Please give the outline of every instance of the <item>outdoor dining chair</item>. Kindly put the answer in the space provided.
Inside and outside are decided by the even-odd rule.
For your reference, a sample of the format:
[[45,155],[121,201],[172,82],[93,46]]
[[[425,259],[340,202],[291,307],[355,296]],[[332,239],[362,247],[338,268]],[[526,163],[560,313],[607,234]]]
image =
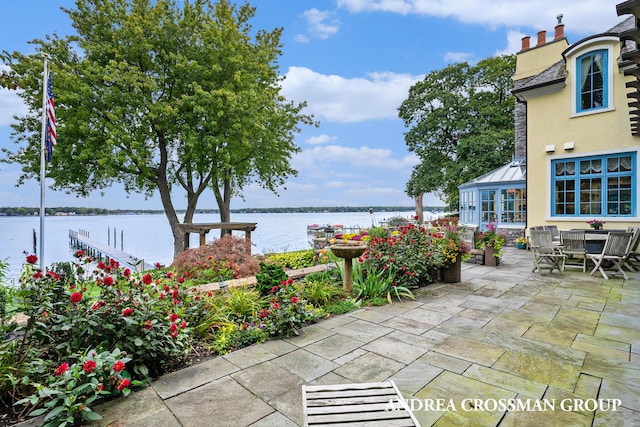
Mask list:
[[640,255],[636,252],[640,243],[640,228],[636,227],[628,227],[627,232],[633,233],[633,237],[631,241],[630,247],[624,262],[624,266],[625,266],[631,271],[636,271],[640,270]]
[[592,277],[598,270],[607,281],[610,277],[605,273],[605,268],[615,270],[612,274],[616,274],[621,273],[625,280],[629,280],[624,270],[623,266],[631,244],[633,233],[625,232],[610,232],[606,241],[602,252],[598,254],[588,254],[588,256],[596,265],[590,273]]
[[538,273],[542,273],[542,269],[549,269],[550,274],[555,268],[562,274],[564,271],[564,264],[567,257],[558,246],[553,244],[550,230],[530,230],[531,244],[531,249],[534,259],[534,267],[532,272],[538,271]]
[[571,231],[563,231],[560,232],[561,240],[561,250],[563,254],[567,255],[567,259],[565,261],[565,268],[570,267],[574,267],[581,268],[583,272],[586,272],[587,264],[587,256],[585,240],[585,230]]
[[551,232],[552,242],[556,243],[560,243],[561,239],[560,233],[558,227],[555,225],[550,225],[548,226],[543,226],[544,231],[545,230],[549,230]]

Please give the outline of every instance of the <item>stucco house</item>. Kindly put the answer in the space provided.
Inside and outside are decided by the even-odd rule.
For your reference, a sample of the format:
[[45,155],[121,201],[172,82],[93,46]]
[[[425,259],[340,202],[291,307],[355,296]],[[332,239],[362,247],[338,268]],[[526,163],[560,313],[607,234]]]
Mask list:
[[636,48],[636,43],[624,37],[635,30],[636,18],[631,16],[604,33],[592,35],[570,45],[564,35],[564,28],[560,15],[553,39],[547,42],[545,30],[538,33],[536,46],[530,47],[530,37],[523,37],[521,50],[517,55],[514,94],[516,98],[516,144],[519,150],[524,150],[526,162],[527,227],[539,225],[556,225],[561,229],[586,228],[586,222],[596,218],[607,222],[606,228],[625,229],[629,226],[637,226],[639,191],[637,165],[640,140],[638,133],[638,81],[633,71],[638,65],[628,57]]

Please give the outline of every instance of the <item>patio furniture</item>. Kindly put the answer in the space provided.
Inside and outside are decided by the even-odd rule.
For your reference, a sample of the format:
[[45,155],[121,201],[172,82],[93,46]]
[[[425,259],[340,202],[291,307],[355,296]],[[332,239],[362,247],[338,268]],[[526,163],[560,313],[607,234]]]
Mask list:
[[473,257],[474,263],[478,263],[478,259],[480,264],[484,264],[484,249],[480,249],[475,247],[475,227],[464,227],[460,233],[460,238],[463,242],[467,244],[470,249],[469,250],[470,259]]
[[544,231],[545,230],[549,230],[551,232],[552,242],[556,243],[560,243],[561,238],[559,230],[557,226],[555,225],[550,225],[548,226],[543,226]]
[[598,269],[603,276],[607,281],[610,277],[605,273],[605,268],[616,270],[611,274],[621,273],[625,280],[628,280],[628,277],[624,271],[623,266],[629,250],[633,233],[623,232],[612,232],[608,234],[603,250],[600,254],[588,254],[588,256],[596,265],[590,273],[592,277]]
[[626,232],[630,232],[634,234],[631,243],[630,248],[627,254],[624,264],[630,271],[636,271],[640,270],[640,255],[636,252],[640,243],[640,227],[629,227]]
[[574,267],[581,268],[583,272],[586,272],[587,264],[587,255],[585,237],[585,231],[560,231],[561,239],[561,249],[563,254],[567,255],[567,259],[565,261],[565,268],[570,267]]
[[335,426],[420,426],[417,420],[407,405],[404,398],[394,382],[390,380],[385,382],[369,383],[359,383],[332,385],[302,385],[302,393],[304,426],[328,425]]
[[531,248],[534,259],[534,267],[532,272],[538,271],[538,273],[542,273],[542,269],[549,269],[550,274],[555,268],[562,274],[564,270],[564,263],[568,255],[563,254],[560,248],[553,244],[550,230],[530,230],[531,242]]

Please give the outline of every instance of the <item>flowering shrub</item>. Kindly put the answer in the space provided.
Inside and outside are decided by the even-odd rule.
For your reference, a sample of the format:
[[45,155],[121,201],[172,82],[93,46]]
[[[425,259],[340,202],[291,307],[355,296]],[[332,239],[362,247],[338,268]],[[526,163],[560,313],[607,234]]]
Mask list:
[[470,249],[466,243],[461,240],[460,231],[457,224],[449,222],[442,227],[442,231],[438,235],[439,237],[435,239],[436,245],[436,255],[442,257],[442,261],[439,263],[443,268],[455,263],[459,259],[463,259],[468,256],[468,253]]
[[294,269],[299,269],[312,266],[314,261],[314,256],[313,249],[306,249],[308,250],[303,250],[291,252],[277,253],[266,256],[266,259],[271,262],[276,263],[284,267]]
[[477,248],[483,248],[486,246],[490,246],[494,248],[495,252],[494,256],[497,257],[501,256],[503,251],[503,247],[506,242],[506,236],[503,234],[498,232],[495,223],[492,222],[487,225],[486,231],[478,233],[476,237],[475,243]]
[[269,305],[265,307],[259,315],[260,320],[264,323],[265,327],[271,336],[278,337],[285,336],[293,334],[297,335],[300,328],[304,322],[315,321],[324,314],[323,310],[315,307],[307,302],[301,295],[299,288],[295,287],[292,279],[283,280],[277,285],[273,287],[270,292]]
[[15,405],[22,405],[43,406],[31,412],[30,416],[37,416],[45,414],[43,426],[77,425],[81,421],[94,421],[102,418],[99,414],[93,411],[91,407],[95,402],[104,397],[121,394],[126,397],[131,391],[129,387],[132,383],[128,373],[125,369],[125,364],[131,360],[117,348],[113,351],[107,351],[99,353],[95,350],[90,350],[70,365],[69,362],[62,362],[53,371],[51,362],[38,361],[46,372],[43,383],[34,383],[35,393],[16,402]]
[[390,270],[394,278],[393,283],[399,286],[409,287],[430,283],[437,275],[437,271],[443,261],[437,257],[435,242],[437,236],[428,232],[426,228],[411,224],[403,227],[397,232],[388,237],[377,237],[372,239],[367,250],[357,261],[362,262],[369,262],[371,271],[383,271]]
[[527,243],[527,239],[526,238],[521,236],[521,237],[516,238],[514,241],[515,244],[518,244],[523,245]]

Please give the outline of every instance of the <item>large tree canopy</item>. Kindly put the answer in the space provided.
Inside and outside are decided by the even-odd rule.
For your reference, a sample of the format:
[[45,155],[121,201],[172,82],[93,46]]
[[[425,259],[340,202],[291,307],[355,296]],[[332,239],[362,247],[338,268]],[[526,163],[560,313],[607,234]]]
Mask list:
[[[115,182],[121,183],[128,192],[159,193],[174,236],[174,253],[182,250],[185,240],[175,211],[186,203],[185,223],[191,223],[199,196],[207,189],[213,190],[223,221],[229,221],[231,198],[253,181],[275,192],[287,177],[297,173],[290,165],[291,156],[300,150],[293,142],[299,123],[313,124],[312,117],[300,113],[305,103],[298,104],[288,101],[280,94],[282,78],[279,74],[277,60],[281,53],[281,29],[253,31],[249,23],[256,11],[247,3],[238,7],[225,0],[213,3],[209,0],[77,0],[75,9],[66,10],[78,35],[61,38],[55,35],[43,40],[34,40],[36,54],[11,53],[10,78],[22,88],[20,94],[32,112],[19,119],[12,135],[19,147],[16,151],[6,150],[4,161],[22,164],[23,172],[19,182],[39,176],[39,139],[43,53],[49,54],[55,95],[58,126],[58,142],[47,176],[54,180],[53,187],[82,195],[108,188]],[[186,200],[172,200],[175,189],[181,189]]]
[[410,88],[408,97],[399,108],[399,116],[409,129],[405,134],[405,140],[409,150],[417,154],[422,162],[415,166],[406,188],[407,195],[415,198],[426,192],[435,192],[445,199],[450,209],[457,209],[459,185],[509,162],[514,150],[514,99],[510,92],[513,86],[512,77],[515,70],[515,55],[487,58],[473,67],[466,63],[455,64],[427,74],[425,78]]

